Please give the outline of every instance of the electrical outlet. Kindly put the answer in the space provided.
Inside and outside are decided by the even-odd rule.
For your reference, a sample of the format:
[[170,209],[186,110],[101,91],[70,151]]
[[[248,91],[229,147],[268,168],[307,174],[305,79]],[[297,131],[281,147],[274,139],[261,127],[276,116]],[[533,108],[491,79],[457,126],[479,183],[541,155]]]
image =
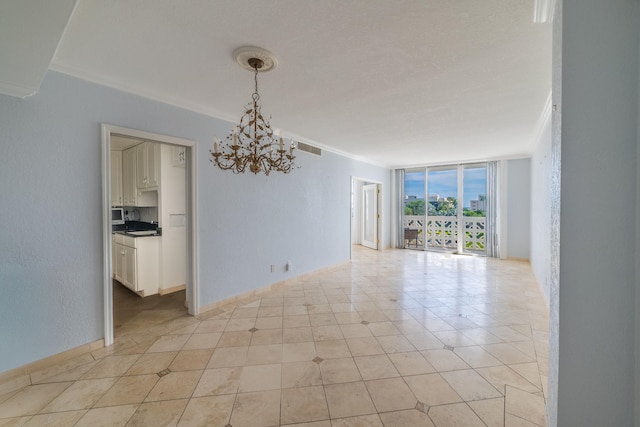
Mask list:
[[275,272],[275,266],[276,265],[272,264],[271,263],[270,270],[272,273]]
[[289,260],[288,260],[285,268],[287,272],[292,270],[292,262]]

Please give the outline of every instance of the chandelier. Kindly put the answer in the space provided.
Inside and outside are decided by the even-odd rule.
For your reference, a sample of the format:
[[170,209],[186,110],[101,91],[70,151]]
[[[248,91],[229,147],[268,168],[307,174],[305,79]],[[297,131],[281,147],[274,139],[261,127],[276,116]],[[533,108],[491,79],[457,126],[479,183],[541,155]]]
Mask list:
[[223,170],[230,170],[237,174],[244,173],[247,168],[255,174],[263,171],[267,176],[272,171],[288,173],[294,168],[294,157],[295,144],[292,139],[286,148],[281,132],[276,138],[269,122],[262,117],[260,96],[258,92],[258,72],[268,71],[274,68],[277,64],[275,57],[264,49],[253,47],[238,48],[234,53],[235,59],[241,66],[254,72],[255,91],[252,95],[252,99],[247,105],[239,123],[229,133],[223,142],[215,136],[214,141],[214,149],[210,150],[212,163]]

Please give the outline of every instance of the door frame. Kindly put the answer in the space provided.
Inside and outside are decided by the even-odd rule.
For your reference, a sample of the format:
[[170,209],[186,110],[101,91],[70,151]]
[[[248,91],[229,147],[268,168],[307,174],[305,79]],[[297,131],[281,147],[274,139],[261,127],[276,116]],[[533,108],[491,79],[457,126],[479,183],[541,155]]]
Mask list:
[[[360,219],[361,219],[361,244],[366,247],[371,249],[378,250],[380,245],[379,236],[379,203],[380,185],[375,183],[363,183],[361,194],[362,207]],[[366,231],[368,211],[367,212],[366,193],[372,189],[374,192],[372,201],[374,208],[374,218],[375,222],[374,239],[370,244],[366,237]]]
[[[360,188],[366,184],[376,184],[378,187],[377,199],[379,216],[377,221],[378,239],[379,240],[381,235],[383,218],[382,201],[382,197],[384,189],[382,181],[355,176],[351,176],[349,188],[350,194],[350,211],[349,215],[350,221],[350,252],[353,244],[357,244],[361,245],[362,235],[361,237],[362,219],[361,217],[362,209],[361,191],[355,191],[356,187]],[[382,242],[380,240],[377,251],[382,249]],[[354,231],[357,231],[357,236],[354,240]],[[356,186],[356,181],[361,185]]]
[[186,169],[186,206],[187,210],[186,233],[187,240],[186,261],[187,270],[186,285],[186,292],[188,311],[193,316],[199,314],[198,252],[197,235],[197,153],[195,141],[103,123],[101,124],[102,156],[101,172],[102,176],[103,272],[104,307],[104,337],[105,347],[113,344],[114,338],[112,267],[111,186],[111,134],[118,134],[178,146],[185,147],[187,156]]

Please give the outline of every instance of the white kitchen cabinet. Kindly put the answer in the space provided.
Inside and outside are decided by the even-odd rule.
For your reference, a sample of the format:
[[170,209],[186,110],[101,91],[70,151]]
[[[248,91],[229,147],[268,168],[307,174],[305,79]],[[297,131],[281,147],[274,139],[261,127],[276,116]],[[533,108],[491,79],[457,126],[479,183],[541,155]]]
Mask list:
[[[143,143],[123,151],[122,168],[123,206],[134,207],[153,207],[157,206],[158,195],[157,192],[158,186],[156,181],[154,189],[137,187],[137,172],[140,167],[138,160],[140,157],[144,157],[146,153],[139,153],[139,147],[147,143]],[[159,170],[159,166],[153,166],[152,168],[154,175]]]
[[138,190],[143,189],[158,187],[159,180],[160,158],[160,143],[145,142],[134,147],[136,151],[136,183]]
[[124,260],[123,272],[124,278],[124,284],[134,291],[139,292],[143,290],[142,283],[138,278],[137,257],[137,249],[132,247],[122,245]]
[[144,297],[158,293],[159,283],[159,237],[155,236],[147,237],[132,237],[119,234],[115,234],[114,253],[114,267],[115,271],[114,276],[116,280],[135,292]]
[[119,282],[126,285],[125,275],[126,275],[124,270],[125,266],[125,257],[124,246],[118,243],[113,243],[113,270],[114,268],[113,277]]
[[120,260],[118,256],[119,252],[117,252],[115,236],[115,234],[112,234],[112,277],[116,279],[116,273],[118,270],[118,261]]
[[123,206],[123,189],[122,180],[123,176],[122,165],[122,151],[111,151],[111,206]]
[[[115,250],[114,263],[114,270],[115,268],[114,278],[118,281],[132,290],[136,291],[135,275],[135,271],[134,274],[127,278],[127,249],[131,249],[117,242],[114,246]],[[135,270],[135,266],[136,265],[131,265],[128,270]]]
[[136,152],[135,147],[122,151],[122,187],[124,206],[137,206],[136,170]]

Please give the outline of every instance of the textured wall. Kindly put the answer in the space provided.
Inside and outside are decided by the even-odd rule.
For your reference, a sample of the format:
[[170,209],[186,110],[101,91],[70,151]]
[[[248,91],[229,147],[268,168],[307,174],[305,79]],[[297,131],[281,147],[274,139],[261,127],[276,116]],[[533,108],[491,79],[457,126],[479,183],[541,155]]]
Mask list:
[[553,24],[552,73],[552,105],[550,155],[550,184],[548,193],[549,199],[550,228],[549,253],[549,345],[548,380],[546,401],[547,415],[547,423],[549,427],[557,427],[558,423],[559,339],[559,309],[560,231],[561,195],[560,191],[561,177],[562,92],[562,54],[563,0],[557,0]]
[[530,238],[530,260],[532,268],[539,284],[548,303],[550,296],[551,272],[551,226],[552,216],[551,212],[552,164],[551,141],[551,120],[548,121],[531,157],[531,181]]
[[[636,169],[638,102],[638,72],[639,2],[631,0],[564,0],[562,18],[562,75],[553,77],[561,79],[561,153],[560,260],[557,311],[551,318],[558,321],[557,426],[631,426],[634,418],[634,374],[636,265]],[[614,194],[615,206],[598,202]],[[552,290],[552,310],[555,310]]]
[[[50,71],[37,95],[22,100],[0,95],[0,146],[4,154],[0,158],[0,219],[0,284],[3,294],[0,303],[0,372],[103,338],[102,240],[101,231],[101,158],[100,123],[107,123],[197,141],[200,303],[204,305],[297,275],[348,260],[350,253],[350,179],[351,175],[383,182],[382,218],[389,218],[389,170],[325,152],[321,158],[300,152],[297,163],[302,167],[287,175],[236,175],[212,167],[207,157],[213,135],[223,136],[230,130],[231,124],[202,115],[107,88]],[[389,222],[383,221],[382,246],[389,247]],[[293,262],[293,272],[284,272],[286,260]],[[269,264],[277,264],[278,272],[269,273]]]
[[[638,184],[636,190],[636,260],[636,302],[635,331],[635,355],[636,359],[635,370],[635,401],[634,422],[636,427],[640,427],[640,167],[638,167],[636,181]],[[636,153],[636,164],[640,166],[640,45],[638,45],[638,66],[638,108],[637,127],[638,149]],[[640,28],[640,12],[637,17],[637,27]]]

